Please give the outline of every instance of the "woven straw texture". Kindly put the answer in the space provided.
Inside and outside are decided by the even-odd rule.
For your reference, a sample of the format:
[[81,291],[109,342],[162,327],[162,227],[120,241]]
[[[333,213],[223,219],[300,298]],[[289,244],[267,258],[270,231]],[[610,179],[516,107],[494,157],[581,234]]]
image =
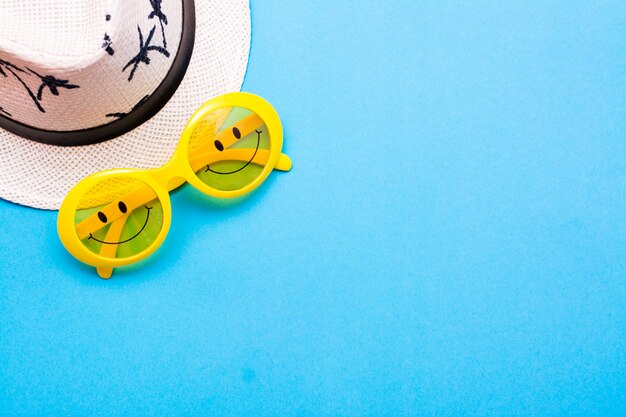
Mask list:
[[[3,108],[4,115],[29,126],[52,131],[72,131],[106,125],[125,114],[156,90],[168,73],[178,52],[183,26],[182,0],[145,0],[105,3],[98,1],[84,5],[89,0],[66,0],[52,3],[26,1],[12,12],[32,16],[26,22],[34,27],[21,27],[17,18],[3,26],[0,18],[0,60],[0,70],[6,75],[0,79],[0,104]],[[60,16],[62,10],[73,11],[63,26],[55,25],[43,11],[51,12],[52,16]],[[91,27],[85,37],[75,32],[75,28]],[[163,21],[152,15],[156,7]],[[85,15],[78,15],[75,10],[84,10]],[[98,38],[92,32],[101,33]]]
[[[141,126],[122,136],[99,144],[79,147],[62,147],[38,143],[15,135],[0,129],[0,198],[20,204],[43,209],[57,209],[72,186],[91,173],[112,168],[150,168],[162,165],[171,157],[185,124],[196,109],[204,102],[220,94],[240,89],[246,69],[250,44],[250,14],[248,0],[196,0],[196,38],[193,55],[186,75],[173,97],[159,113]],[[115,54],[124,57],[124,48],[137,48],[137,29],[132,17],[137,2],[93,0],[75,0],[28,2],[21,0],[0,0],[0,9],[12,11],[0,17],[0,26],[31,16],[28,24],[46,27],[51,36],[20,40],[18,30],[0,29],[0,37],[8,31],[14,36],[0,38],[0,50],[17,53],[19,44],[28,44],[31,57],[22,53],[20,65],[43,69],[47,68],[66,69],[61,75],[71,72],[78,65],[84,69],[76,74],[86,77],[102,77],[107,72],[106,63],[115,61],[102,59],[102,34],[106,32],[118,37]],[[169,62],[156,56],[151,65],[152,76],[142,76],[148,72],[137,70],[138,82],[133,82],[126,92],[113,87],[114,94],[93,95],[82,100],[87,105],[82,118],[79,109],[59,109],[74,116],[68,121],[54,113],[58,110],[52,103],[46,109],[47,114],[55,114],[54,119],[60,130],[97,125],[104,121],[93,119],[94,114],[102,115],[109,109],[104,107],[108,100],[120,109],[129,108],[158,85],[155,81],[168,71]],[[176,27],[176,22],[181,20],[181,11],[170,5],[168,26]],[[102,17],[112,10],[111,14],[129,16],[128,22],[105,21]],[[174,30],[168,40],[174,51],[181,32]],[[63,90],[62,95],[84,94],[87,89]],[[113,85],[126,85],[127,72]],[[133,39],[126,43],[119,41],[120,33]],[[66,45],[60,42],[61,38],[67,40]],[[89,80],[80,80],[86,86]],[[55,6],[44,7],[48,3]]]

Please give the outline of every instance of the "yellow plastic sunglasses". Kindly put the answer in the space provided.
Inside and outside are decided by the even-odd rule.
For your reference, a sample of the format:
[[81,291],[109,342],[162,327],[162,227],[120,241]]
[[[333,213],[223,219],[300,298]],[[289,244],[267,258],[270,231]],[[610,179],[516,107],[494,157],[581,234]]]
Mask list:
[[96,268],[100,277],[107,279],[111,277],[114,268],[135,263],[152,254],[164,241],[171,223],[171,205],[168,193],[187,182],[203,193],[218,198],[230,198],[242,196],[256,189],[274,169],[289,171],[293,165],[290,158],[282,153],[283,135],[282,126],[277,113],[266,100],[248,93],[232,93],[217,97],[204,104],[192,117],[184,129],[177,150],[169,162],[162,167],[149,170],[116,169],[96,173],[79,182],[68,194],[59,211],[57,227],[60,239],[67,250],[77,259]]

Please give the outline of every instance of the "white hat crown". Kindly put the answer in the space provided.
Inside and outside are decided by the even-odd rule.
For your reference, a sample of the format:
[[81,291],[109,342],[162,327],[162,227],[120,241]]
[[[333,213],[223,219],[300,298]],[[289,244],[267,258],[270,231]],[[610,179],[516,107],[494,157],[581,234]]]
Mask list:
[[[156,113],[171,96],[182,79],[193,48],[194,12],[193,2],[188,0],[140,0],[134,1],[65,0],[54,2],[20,2],[20,6],[0,19],[0,117],[0,126],[31,139],[62,145],[93,143],[118,136],[132,129]],[[23,21],[24,13],[31,13],[41,21],[36,25],[2,24],[2,20]],[[149,100],[158,89],[171,83],[168,96]],[[132,122],[115,123],[146,106]],[[167,78],[177,62],[183,69],[177,69],[173,77]],[[90,129],[89,134],[73,135],[68,133]],[[181,45],[181,40],[187,31],[188,45]],[[56,20],[46,21],[48,15],[57,16]],[[70,20],[58,19],[68,13]],[[84,31],[85,36],[80,36],[77,27]],[[21,19],[11,14],[23,15]]]
[[0,0],[0,198],[38,208],[57,209],[70,188],[90,173],[113,168],[151,168],[164,164],[173,153],[185,125],[195,110],[215,96],[240,89],[246,71],[250,42],[250,12],[248,0]]

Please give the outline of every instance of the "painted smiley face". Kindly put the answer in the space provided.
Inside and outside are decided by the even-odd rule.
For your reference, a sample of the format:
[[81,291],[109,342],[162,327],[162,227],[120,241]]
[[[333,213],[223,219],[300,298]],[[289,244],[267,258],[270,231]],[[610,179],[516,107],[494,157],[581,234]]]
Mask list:
[[[264,132],[261,130],[255,130],[256,135],[257,139],[253,154],[252,155],[249,160],[245,162],[241,167],[225,171],[216,170],[211,168],[210,163],[206,168],[205,172],[211,172],[215,174],[222,175],[228,175],[237,173],[243,170],[250,165],[256,156],[258,152],[261,142],[261,134]],[[215,146],[218,151],[223,152],[225,148],[219,140],[215,140]],[[236,139],[241,139],[241,134],[239,130],[235,126],[232,130],[234,135]]]
[[[163,207],[156,195],[152,195],[151,190],[138,181],[130,184],[135,187],[125,189],[116,194],[124,198],[106,203],[105,199],[100,199],[98,205],[76,211],[76,225],[82,244],[91,252],[102,257],[120,259],[134,256],[146,250],[158,239],[163,223]],[[91,197],[102,196],[102,189],[95,188],[94,193]],[[141,205],[135,207],[138,201],[142,201]]]
[[[117,245],[127,243],[135,239],[145,230],[150,218],[150,211],[154,208],[146,206],[143,207],[147,210],[145,220],[139,231],[130,237],[119,241],[113,242],[97,239],[99,238],[94,237],[92,233],[89,234],[88,240],[93,240],[102,244],[109,245]],[[122,213],[127,213],[127,208],[124,202],[120,201],[117,205]],[[103,212],[99,211],[97,215],[100,220],[101,221],[106,224],[108,220],[106,216]],[[121,219],[117,221],[126,221],[126,218]]]
[[[195,161],[194,170],[198,178],[205,184],[214,189],[222,191],[234,191],[242,189],[255,181],[263,173],[271,148],[271,135],[265,122],[260,115],[249,109],[241,107],[226,107],[218,109],[206,114],[202,120],[198,121],[191,132],[188,149],[190,161]],[[209,155],[202,165],[202,155]]]

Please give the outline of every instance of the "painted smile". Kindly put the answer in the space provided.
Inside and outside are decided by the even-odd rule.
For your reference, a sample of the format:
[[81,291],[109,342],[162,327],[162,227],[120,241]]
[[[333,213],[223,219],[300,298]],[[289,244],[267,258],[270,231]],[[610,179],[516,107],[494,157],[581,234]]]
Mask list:
[[100,240],[96,238],[90,233],[88,240],[91,239],[100,243],[105,244],[112,245],[116,245],[126,243],[132,240],[138,236],[145,228],[148,222],[150,215],[150,210],[152,210],[152,207],[144,206],[147,210],[147,215],[144,224],[141,229],[135,235],[130,238],[123,241],[115,242],[108,242]]
[[239,168],[235,170],[227,172],[217,171],[214,170],[210,168],[210,165],[207,165],[205,172],[209,172],[209,171],[216,174],[224,175],[233,174],[238,172],[246,168],[254,159],[257,153],[260,146],[261,135],[262,131],[260,131],[254,130],[257,134],[257,143],[255,151],[251,158],[246,164]]

